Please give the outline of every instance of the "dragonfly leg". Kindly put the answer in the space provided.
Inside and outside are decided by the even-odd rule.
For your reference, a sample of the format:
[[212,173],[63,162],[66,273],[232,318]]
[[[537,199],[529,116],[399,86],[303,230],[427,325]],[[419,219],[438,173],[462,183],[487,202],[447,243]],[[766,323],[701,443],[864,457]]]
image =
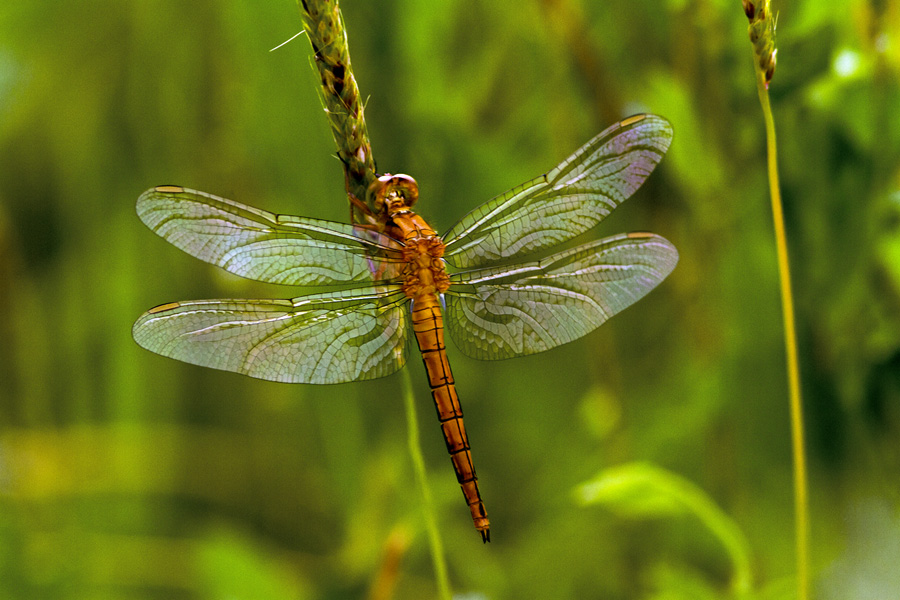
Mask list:
[[353,193],[348,190],[348,197],[350,204],[350,219],[351,223],[356,224],[356,213],[354,209],[359,211],[370,225],[378,225],[379,223],[378,219],[374,212],[372,212],[366,203],[356,197]]

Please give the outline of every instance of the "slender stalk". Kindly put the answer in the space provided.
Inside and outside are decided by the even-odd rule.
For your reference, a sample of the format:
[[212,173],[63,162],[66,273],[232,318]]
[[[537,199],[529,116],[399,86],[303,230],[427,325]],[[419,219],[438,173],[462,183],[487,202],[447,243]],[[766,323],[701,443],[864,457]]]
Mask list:
[[442,542],[435,517],[434,504],[428,484],[424,459],[421,450],[414,394],[411,380],[408,369],[402,369],[404,403],[406,410],[408,430],[408,445],[414,468],[416,480],[421,493],[424,518],[432,556],[439,595],[442,600],[451,600],[451,592]]
[[783,213],[778,180],[775,129],[764,78],[760,74],[757,78],[757,86],[766,126],[769,181],[778,259],[782,307],[784,318],[784,334],[788,376],[794,479],[798,596],[799,600],[806,600],[809,596],[809,528],[808,505],[808,481],[805,450],[804,427],[794,313],[793,297],[791,288],[789,263]]
[[796,555],[798,600],[809,600],[809,524],[808,481],[805,450],[803,414],[793,301],[787,244],[777,167],[777,148],[774,122],[768,92],[768,86],[774,74],[776,61],[775,36],[775,17],[769,6],[769,0],[742,0],[742,5],[750,22],[749,33],[754,49],[756,83],[765,123],[767,143],[767,164],[776,243],[784,327],[784,334],[788,379],[794,477]]
[[[338,150],[338,156],[344,166],[347,193],[365,203],[369,186],[375,178],[375,166],[364,116],[364,108],[352,69],[346,32],[337,0],[298,0],[303,23],[314,52],[314,62],[321,79],[322,99]],[[362,214],[354,211],[354,206],[351,202],[351,221],[362,220]]]

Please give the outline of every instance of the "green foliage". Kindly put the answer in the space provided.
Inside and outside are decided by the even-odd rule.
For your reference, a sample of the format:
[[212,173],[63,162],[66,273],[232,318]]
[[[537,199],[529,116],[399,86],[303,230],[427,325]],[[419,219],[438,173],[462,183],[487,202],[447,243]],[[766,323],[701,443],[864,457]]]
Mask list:
[[[674,517],[690,515],[696,518],[722,545],[732,563],[731,589],[739,596],[746,596],[750,590],[751,580],[750,549],[747,540],[735,522],[730,518],[699,488],[683,478],[653,465],[642,463],[633,463],[606,469],[590,480],[580,485],[575,491],[577,501],[585,505],[599,504],[607,507],[623,518],[644,519]],[[663,597],[682,597],[681,594]],[[697,589],[691,594],[701,594]],[[664,590],[672,591],[665,585]]]
[[[291,297],[298,292],[232,278],[160,241],[137,220],[133,205],[141,191],[164,182],[190,186],[276,212],[347,221],[344,182],[305,38],[268,52],[303,27],[294,1],[251,3],[238,0],[62,3],[7,2],[0,11],[0,507],[0,597],[25,598],[362,597],[390,588],[398,599],[435,597],[436,586],[410,457],[399,377],[331,387],[277,385],[180,364],[140,350],[129,336],[134,318],[153,304],[190,298]],[[745,15],[738,0],[698,2],[621,0],[467,4],[388,0],[343,5],[352,56],[378,170],[410,173],[420,182],[420,211],[441,232],[479,203],[550,168],[601,129],[627,114],[645,111],[667,116],[676,131],[672,148],[646,185],[597,229],[596,236],[645,229],[672,239],[682,256],[676,270],[656,291],[585,339],[541,355],[501,362],[472,362],[449,346],[481,486],[492,524],[492,543],[484,546],[471,525],[430,407],[418,407],[421,440],[453,590],[459,597],[628,599],[727,596],[735,570],[702,505],[744,534],[752,561],[753,593],[763,598],[790,598],[794,565],[792,490],[778,284],[765,170],[765,150]],[[819,598],[864,598],[868,588],[896,597],[896,473],[900,472],[900,94],[899,4],[870,0],[771,2],[778,16],[778,72],[770,85],[794,284],[810,458],[812,573]],[[568,491],[598,473],[634,463],[653,466],[598,510],[578,507]],[[625,498],[632,507],[681,506],[679,513],[652,519],[622,518]],[[408,365],[420,403],[430,395],[419,364]],[[392,543],[396,531],[408,532],[406,545]]]

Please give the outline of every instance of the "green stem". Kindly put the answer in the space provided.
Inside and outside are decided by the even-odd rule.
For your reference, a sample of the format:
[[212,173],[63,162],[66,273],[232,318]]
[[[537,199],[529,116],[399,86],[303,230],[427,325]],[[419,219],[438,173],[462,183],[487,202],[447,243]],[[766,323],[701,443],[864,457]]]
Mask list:
[[[321,80],[322,99],[337,148],[339,157],[344,167],[347,193],[364,202],[367,200],[367,189],[375,178],[375,166],[364,116],[364,108],[352,69],[346,32],[337,0],[298,0],[303,23],[314,53],[314,61]],[[355,211],[351,203],[351,219],[362,220],[362,214]]]
[[439,595],[442,600],[451,600],[451,592],[442,542],[435,517],[434,504],[428,484],[424,459],[421,450],[414,394],[411,380],[408,369],[402,369],[404,403],[406,410],[408,429],[408,443],[417,483],[420,489],[426,529],[429,540]]
[[766,126],[769,185],[777,249],[784,327],[784,334],[788,377],[794,475],[797,577],[798,583],[798,600],[807,600],[809,596],[809,523],[808,488],[800,378],[797,351],[793,298],[791,289],[788,253],[777,168],[777,157],[775,129],[764,73],[756,69],[758,91]]
[[713,534],[724,546],[731,560],[733,568],[733,574],[731,580],[731,588],[737,598],[749,598],[752,590],[752,573],[749,546],[744,536],[732,519],[728,516],[704,494],[698,492],[684,499],[690,508]]

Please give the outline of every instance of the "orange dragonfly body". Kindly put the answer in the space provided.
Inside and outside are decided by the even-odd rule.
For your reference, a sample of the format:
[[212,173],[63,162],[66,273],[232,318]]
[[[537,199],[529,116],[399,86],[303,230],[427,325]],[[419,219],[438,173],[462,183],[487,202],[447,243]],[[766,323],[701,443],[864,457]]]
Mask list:
[[[241,276],[277,284],[343,286],[338,290],[285,300],[208,300],[168,303],[149,310],[136,321],[132,334],[140,345],[159,354],[192,363],[274,381],[325,384],[364,380],[392,374],[406,363],[408,331],[414,334],[422,355],[447,448],[475,525],[485,542],[490,541],[490,525],[480,493],[461,408],[444,343],[445,323],[462,352],[479,359],[497,359],[538,353],[582,337],[650,291],[671,272],[678,260],[677,251],[666,239],[651,233],[620,234],[528,261],[516,260],[547,250],[592,228],[639,187],[662,157],[672,140],[672,128],[663,118],[639,114],[610,127],[548,173],[502,194],[468,214],[441,237],[412,208],[419,195],[414,179],[404,175],[383,175],[372,187],[375,212],[366,210],[369,224],[351,225],[270,213],[208,194],[176,186],[159,186],[144,193],[137,202],[138,215],[154,231],[184,251]],[[459,269],[448,275],[446,263]]]
[[403,260],[406,264],[403,274],[403,290],[412,301],[411,316],[412,327],[425,366],[446,445],[475,526],[485,542],[490,540],[489,520],[481,497],[465,427],[461,408],[444,343],[443,317],[438,295],[447,291],[451,282],[442,261],[445,247],[441,239],[422,217],[410,210],[418,197],[418,187],[410,176],[389,174],[379,178],[376,184],[375,205],[378,214],[372,216],[377,223],[380,217],[385,219],[385,230],[395,239],[402,240],[404,248]]

